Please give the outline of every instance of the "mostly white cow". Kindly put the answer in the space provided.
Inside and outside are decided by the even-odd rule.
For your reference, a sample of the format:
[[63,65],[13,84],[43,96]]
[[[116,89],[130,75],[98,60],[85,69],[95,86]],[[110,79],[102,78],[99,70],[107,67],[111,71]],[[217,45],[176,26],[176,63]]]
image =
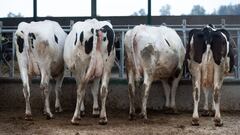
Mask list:
[[194,108],[192,118],[192,125],[196,126],[199,125],[199,121],[198,106],[200,99],[200,91],[203,90],[205,97],[204,110],[203,115],[205,116],[210,114],[208,106],[208,98],[209,92],[212,88],[213,92],[212,98],[213,102],[212,111],[215,111],[215,115],[214,120],[216,126],[222,126],[223,124],[220,113],[220,105],[221,89],[224,79],[224,75],[232,70],[234,62],[232,46],[230,43],[231,39],[230,34],[226,30],[222,29],[214,29],[213,25],[209,25],[201,29],[194,29],[189,32],[189,42],[187,48],[186,58],[188,62],[188,67],[191,74],[192,75],[193,91]]
[[80,113],[80,107],[83,102],[85,94],[86,87],[89,81],[93,81],[93,87],[92,91],[94,100],[93,110],[93,114],[99,114],[99,109],[97,99],[98,101],[98,91],[100,79],[101,79],[101,86],[100,90],[101,106],[100,119],[99,124],[107,124],[106,107],[105,107],[108,90],[108,85],[110,77],[112,67],[114,63],[115,55],[115,48],[113,45],[114,38],[114,34],[112,26],[109,22],[105,21],[99,21],[95,19],[90,19],[83,22],[76,22],[73,26],[71,31],[67,37],[65,42],[64,51],[64,60],[67,66],[74,74],[76,79],[77,85],[77,99],[75,111],[73,117],[71,121],[72,124],[79,124],[79,119],[81,118]]
[[153,81],[157,80],[161,80],[163,86],[166,99],[165,106],[166,108],[170,108],[176,111],[175,99],[176,91],[180,79],[182,74],[182,68],[184,60],[185,54],[185,49],[180,38],[176,32],[176,31],[172,29],[165,26],[156,27],[143,25],[139,25],[130,30],[126,34],[125,39],[125,43],[126,57],[125,55],[128,80],[128,87],[130,103],[129,118],[130,120],[134,119],[135,115],[134,99],[136,86],[138,86],[140,81],[141,77],[143,77],[143,95],[142,104],[141,117],[147,119],[147,115],[146,106],[150,88]]
[[49,82],[51,78],[56,79],[55,94],[56,93],[55,111],[58,112],[62,111],[59,99],[59,94],[61,90],[64,72],[63,50],[65,39],[67,35],[63,30],[58,23],[53,21],[45,20],[46,21],[32,22],[31,23],[21,22],[18,26],[18,28],[15,34],[15,39],[17,58],[19,66],[22,81],[23,85],[23,92],[25,99],[26,103],[25,120],[32,120],[32,114],[30,104],[30,88],[29,83],[31,83],[31,80],[34,75],[41,75],[41,80],[40,89],[42,90],[44,98],[44,112],[47,116],[48,119],[53,118],[53,115],[50,110],[49,99]]

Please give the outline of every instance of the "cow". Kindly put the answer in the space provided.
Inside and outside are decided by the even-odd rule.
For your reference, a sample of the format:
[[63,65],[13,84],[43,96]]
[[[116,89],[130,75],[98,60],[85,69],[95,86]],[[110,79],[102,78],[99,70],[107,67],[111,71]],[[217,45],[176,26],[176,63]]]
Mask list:
[[[203,90],[204,96],[205,98],[203,116],[207,116],[211,115],[215,110],[214,119],[215,126],[222,126],[223,124],[220,113],[220,105],[221,89],[224,79],[224,75],[232,71],[234,63],[233,49],[232,42],[233,44],[230,34],[224,29],[217,29],[212,25],[208,25],[201,29],[192,29],[189,33],[189,40],[187,46],[187,50],[186,57],[188,65],[188,68],[190,72],[192,77],[193,91],[194,108],[192,118],[192,122],[191,122],[193,126],[199,126],[199,121],[198,106],[200,99],[200,91]],[[208,102],[208,96],[211,89],[213,90],[212,95],[213,102],[212,107],[212,111],[209,111]]]
[[21,78],[23,85],[23,92],[25,99],[26,105],[25,116],[25,120],[32,120],[32,115],[30,103],[30,87],[29,85],[33,76],[41,75],[41,79],[40,88],[42,91],[44,98],[44,112],[49,120],[54,117],[51,112],[49,102],[49,83],[51,78],[56,79],[55,92],[56,96],[55,105],[55,112],[61,112],[62,108],[60,102],[60,95],[62,83],[64,75],[64,70],[63,51],[65,39],[67,35],[63,30],[58,23],[50,20],[44,20],[46,21],[33,22],[29,23],[23,22],[20,23],[16,31],[14,40],[16,47],[16,51],[18,63],[20,71]]
[[154,26],[139,25],[126,32],[125,39],[125,60],[127,72],[128,84],[129,97],[130,103],[129,116],[129,120],[133,120],[136,117],[134,104],[135,90],[139,86],[141,78],[143,77],[143,94],[141,111],[140,116],[145,119],[147,119],[147,113],[146,108],[149,92],[152,82],[157,80],[161,80],[164,90],[166,102],[164,107],[172,110],[176,112],[175,98],[176,92],[177,87],[182,74],[182,68],[185,56],[185,49],[181,40],[176,31],[172,29],[165,26],[156,27]]
[[91,81],[93,81],[92,91],[93,95],[94,102],[93,107],[93,114],[99,114],[99,108],[97,102],[99,83],[101,79],[100,93],[101,103],[101,107],[99,124],[107,124],[106,105],[106,100],[108,92],[108,85],[112,68],[114,64],[115,54],[115,48],[113,44],[114,42],[114,36],[115,36],[113,31],[112,26],[109,22],[105,21],[99,21],[95,19],[86,19],[88,20],[76,22],[73,26],[71,31],[67,37],[65,42],[64,51],[64,60],[67,67],[70,71],[72,71],[75,76],[77,87],[77,99],[75,111],[70,123],[78,125],[81,118],[80,113],[80,107],[83,103],[84,98],[87,84]]

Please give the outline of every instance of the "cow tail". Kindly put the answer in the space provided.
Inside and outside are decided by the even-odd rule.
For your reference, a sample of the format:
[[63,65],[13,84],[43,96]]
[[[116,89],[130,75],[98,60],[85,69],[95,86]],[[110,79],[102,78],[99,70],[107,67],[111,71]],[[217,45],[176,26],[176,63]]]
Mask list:
[[137,34],[133,33],[134,35],[130,37],[133,39],[130,40],[130,44],[132,48],[131,49],[133,54],[132,55],[133,62],[136,74],[136,81],[138,82],[140,79],[140,75],[139,68],[141,67],[137,61],[138,57],[138,55],[137,57],[138,53],[137,55],[138,47],[136,43],[135,44],[135,39],[136,35]]
[[87,81],[92,79],[94,74],[95,69],[96,67],[95,68],[96,64],[96,60],[97,62],[96,58],[95,54],[96,54],[97,41],[97,37],[95,32],[97,31],[95,29],[93,32],[93,48],[91,54],[90,58],[91,57],[89,65],[85,76],[85,80],[87,80]]
[[204,63],[201,65],[205,66],[203,68],[202,75],[203,79],[202,77],[203,81],[203,86],[208,86],[206,85],[211,84],[211,82],[213,79],[213,75],[212,77],[213,71],[213,67],[211,62],[212,56],[213,58],[212,53],[210,49],[210,47],[211,47],[208,43],[206,51],[206,56],[203,60],[202,62]]
[[211,47],[208,43],[207,48],[207,62],[206,60],[207,64],[209,62],[211,58],[211,56],[210,47]]

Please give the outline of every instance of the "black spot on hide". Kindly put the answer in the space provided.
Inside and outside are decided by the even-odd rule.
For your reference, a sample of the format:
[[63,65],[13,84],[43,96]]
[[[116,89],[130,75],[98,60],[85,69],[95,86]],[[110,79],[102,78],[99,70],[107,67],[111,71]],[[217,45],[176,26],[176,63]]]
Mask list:
[[76,45],[77,41],[77,36],[78,36],[76,32],[75,42],[74,40],[74,45]]
[[105,38],[104,36],[103,41],[106,41],[106,37]]
[[107,25],[106,25],[102,27],[101,30],[104,34],[105,33],[107,32],[107,36],[108,44],[107,46],[108,56],[110,55],[111,51],[114,47],[114,39],[115,35],[112,29]]
[[80,34],[80,39],[81,45],[83,43],[84,35],[83,30]]
[[54,34],[55,41],[58,45],[58,39],[56,35]]
[[24,42],[23,38],[22,38],[19,36],[17,36],[17,43],[19,48],[19,52],[22,53],[23,51],[24,46]]
[[90,40],[85,41],[85,53],[87,54],[91,53],[93,46],[93,36],[88,39]]
[[34,33],[30,33],[27,35],[31,38],[35,40],[36,38],[36,37]]
[[34,48],[33,44],[33,40],[37,39],[36,38],[34,33],[29,33],[28,36],[30,40],[30,45],[31,43],[32,48]]
[[91,31],[92,35],[94,33],[94,29],[92,27]]
[[222,58],[226,56],[227,50],[227,42],[225,38],[220,31],[213,31],[211,34],[211,49],[213,53],[213,57],[216,64],[219,65],[220,65],[221,61]]
[[170,46],[169,42],[165,39],[165,40],[169,47],[170,47]]

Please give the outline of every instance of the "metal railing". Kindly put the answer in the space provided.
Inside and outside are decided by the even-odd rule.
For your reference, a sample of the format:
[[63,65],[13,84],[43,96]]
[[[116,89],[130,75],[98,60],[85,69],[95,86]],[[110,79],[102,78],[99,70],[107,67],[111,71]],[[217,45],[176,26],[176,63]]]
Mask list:
[[[12,27],[5,26],[1,25],[2,23],[0,22],[0,53],[0,77],[8,77],[12,78],[15,77],[19,77],[19,72],[15,72],[18,71],[18,65],[16,65],[15,48],[15,46],[13,40],[14,34],[17,28],[16,26]],[[126,77],[124,74],[125,74],[124,55],[124,37],[126,32],[134,27],[134,25],[114,25],[114,30],[116,34],[116,40],[119,40],[119,46],[116,50],[119,54],[118,58],[120,59],[116,60],[116,64],[115,64],[118,70],[118,77],[122,79]],[[236,53],[235,70],[234,74],[231,76],[235,79],[240,79],[240,55],[237,53],[240,52],[240,24],[225,24],[225,20],[223,19],[220,24],[213,24],[218,28],[224,28],[230,32],[232,36],[235,41],[237,46],[235,49]],[[191,25],[187,24],[186,20],[182,20],[182,24],[178,25],[174,25],[162,24],[172,28],[175,29],[181,38],[184,45],[186,45],[188,40],[188,36],[187,34],[191,29],[196,28],[202,28],[208,24],[196,25]],[[4,56],[5,51],[4,53],[3,47],[4,49],[6,44],[10,49],[11,47],[11,55],[12,59],[11,61],[7,61]],[[70,25],[68,26],[62,26],[63,29],[67,32],[69,32],[74,22],[70,20]],[[4,35],[4,34],[10,36],[7,44],[2,42],[3,37],[1,36]],[[5,71],[2,70],[7,70]]]

